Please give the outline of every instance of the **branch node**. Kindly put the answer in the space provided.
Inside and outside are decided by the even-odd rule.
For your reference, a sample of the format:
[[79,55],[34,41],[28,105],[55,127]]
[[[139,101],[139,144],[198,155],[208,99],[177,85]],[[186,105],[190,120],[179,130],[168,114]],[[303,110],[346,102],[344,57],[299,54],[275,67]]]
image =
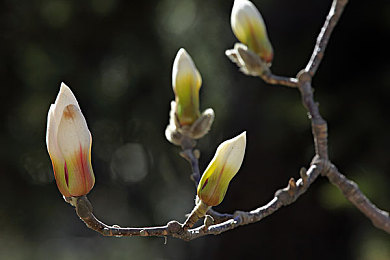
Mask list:
[[171,221],[167,223],[167,230],[168,234],[174,234],[183,235],[184,233],[183,227],[182,226],[179,222],[175,221]]
[[298,82],[300,82],[300,84],[309,83],[311,83],[312,77],[308,72],[303,69],[303,70],[300,71],[297,75]]
[[311,165],[317,165],[322,167],[321,171],[321,175],[323,176],[327,176],[330,171],[331,171],[333,167],[335,167],[331,161],[330,160],[321,158],[319,155],[316,155],[313,159],[311,163]]
[[149,235],[147,231],[144,229],[140,231],[140,236],[148,236]]
[[284,206],[288,205],[294,202],[297,198],[298,192],[297,194],[298,188],[294,179],[295,178],[291,178],[288,183],[288,185],[286,188],[280,189],[277,192],[276,190],[275,197],[277,197],[279,201],[280,200],[283,205]]
[[327,176],[330,171],[331,171],[333,167],[335,167],[330,160],[322,160],[322,162],[323,168],[321,172],[322,176]]
[[111,236],[111,233],[109,228],[105,227],[104,227],[101,232],[103,236]]
[[202,201],[200,200],[199,202],[194,208],[188,217],[183,225],[183,229],[186,230],[192,227],[197,221],[205,216],[207,212],[211,207],[207,205]]
[[233,216],[236,221],[238,221],[238,223],[243,224],[247,224],[251,222],[251,220],[247,213],[248,212],[240,211],[235,211]]
[[307,169],[304,167],[303,166],[300,170],[300,176],[302,179],[304,186],[307,182],[308,177],[307,173]]
[[296,182],[295,182],[294,178],[290,178],[287,188],[287,190],[290,196],[293,197],[295,195],[297,188]]
[[212,216],[208,215],[206,215],[204,221],[204,225],[203,229],[202,227],[203,231],[207,231],[209,226],[213,225],[214,223],[214,218]]
[[195,149],[194,148],[193,153],[196,159],[199,159],[200,157],[200,150],[199,149]]

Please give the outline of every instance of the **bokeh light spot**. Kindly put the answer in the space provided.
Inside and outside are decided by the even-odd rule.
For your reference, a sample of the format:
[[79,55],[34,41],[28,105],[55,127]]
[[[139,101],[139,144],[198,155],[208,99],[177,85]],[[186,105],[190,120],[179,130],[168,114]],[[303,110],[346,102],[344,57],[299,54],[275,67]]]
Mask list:
[[157,8],[158,12],[156,13],[160,14],[159,21],[165,31],[171,33],[176,34],[180,34],[188,30],[193,24],[195,20],[196,16],[196,7],[193,1],[189,0],[177,1],[168,0],[161,3]]
[[144,149],[140,144],[134,143],[127,143],[116,150],[113,155],[110,166],[112,175],[114,179],[118,179],[124,182],[129,183],[133,183],[138,182],[144,179],[148,173],[147,155]]
[[101,65],[101,69],[102,73],[101,80],[102,92],[108,97],[115,99],[120,97],[124,94],[127,89],[129,84],[128,69],[128,64],[124,57],[119,57],[117,58],[104,60]]
[[72,12],[71,2],[69,1],[58,0],[54,0],[52,1],[48,1],[43,4],[41,8],[41,13],[42,17],[46,20],[47,24],[52,27],[57,28],[63,27],[69,22]]

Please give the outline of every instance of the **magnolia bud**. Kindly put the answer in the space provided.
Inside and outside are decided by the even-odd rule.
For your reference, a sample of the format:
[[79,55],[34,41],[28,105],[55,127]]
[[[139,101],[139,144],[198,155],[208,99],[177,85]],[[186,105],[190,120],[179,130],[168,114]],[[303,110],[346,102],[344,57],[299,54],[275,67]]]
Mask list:
[[91,164],[91,148],[92,140],[91,135],[88,129],[86,121],[82,113],[75,97],[69,88],[62,82],[59,93],[54,104],[51,105],[48,114],[46,139],[47,147],[52,163],[55,177],[58,188],[62,195],[66,197],[75,197],[85,195],[91,190],[94,185],[95,179]]
[[201,86],[202,80],[200,74],[188,53],[182,48],[178,52],[174,61],[172,75],[172,81],[173,89],[175,94],[176,108],[176,114],[181,125],[190,125],[196,121],[200,117],[199,104],[199,91]]
[[266,27],[263,19],[260,13],[257,9],[253,4],[253,3],[247,0],[235,0],[232,11],[231,16],[231,26],[234,33],[238,40],[246,45],[253,51],[261,57],[266,63],[271,63],[273,58],[273,49],[271,44],[268,38],[267,33]]
[[245,152],[246,142],[246,131],[236,137],[226,141],[219,145],[215,155],[203,174],[197,189],[197,193],[200,200],[208,206],[215,206],[221,203],[227,190],[229,183],[238,171],[241,166]]

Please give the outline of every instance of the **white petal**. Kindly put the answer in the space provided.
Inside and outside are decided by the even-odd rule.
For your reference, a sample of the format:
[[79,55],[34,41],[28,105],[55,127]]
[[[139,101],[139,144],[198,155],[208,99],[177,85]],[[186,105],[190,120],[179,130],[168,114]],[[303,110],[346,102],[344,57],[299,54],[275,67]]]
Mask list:
[[78,152],[82,149],[89,149],[91,140],[91,136],[89,131],[87,125],[86,121],[79,108],[72,104],[65,107],[59,124],[57,138],[59,148],[62,154],[65,159],[70,156],[74,156],[76,152]]
[[232,10],[231,19],[232,24],[238,21],[235,19],[242,19],[259,20],[263,21],[261,14],[253,3],[247,0],[235,0]]
[[176,82],[180,80],[180,78],[185,77],[191,76],[194,80],[195,82],[198,81],[201,85],[201,78],[200,74],[195,65],[191,57],[186,51],[183,47],[178,52],[175,58],[173,66],[172,77],[172,85],[175,90],[176,84]]
[[59,160],[63,157],[58,147],[56,134],[57,134],[58,124],[57,120],[54,117],[54,104],[52,104],[49,109],[47,120],[47,124],[46,139],[47,149],[51,157]]
[[58,124],[61,117],[65,107],[69,105],[75,105],[79,110],[80,108],[76,99],[74,95],[70,89],[66,84],[62,82],[61,85],[60,90],[55,101],[54,106],[55,104],[54,113],[54,117],[58,120]]
[[244,132],[237,136],[233,138],[222,143],[217,149],[215,157],[218,157],[218,161],[221,157],[221,161],[226,163],[225,168],[230,169],[229,173],[230,173],[234,176],[240,168],[244,157],[246,145],[246,130]]
[[235,0],[232,10],[231,17],[231,25],[234,32],[238,37],[244,38],[250,24],[248,23],[254,24],[258,24],[262,29],[264,23],[263,19],[260,13],[253,3],[247,0]]

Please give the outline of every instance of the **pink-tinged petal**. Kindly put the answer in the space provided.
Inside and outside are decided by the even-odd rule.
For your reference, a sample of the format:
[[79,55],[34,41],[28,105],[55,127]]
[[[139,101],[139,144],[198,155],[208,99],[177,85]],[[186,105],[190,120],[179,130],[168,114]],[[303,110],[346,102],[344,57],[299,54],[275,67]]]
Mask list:
[[85,150],[80,147],[79,151],[72,155],[73,156],[66,157],[66,169],[67,175],[65,174],[69,189],[69,193],[73,196],[81,196],[87,194],[91,190],[94,185],[95,180],[91,164],[90,157],[90,149]]
[[61,160],[57,160],[52,157],[51,156],[52,161],[54,174],[57,186],[62,195],[64,195],[66,197],[70,197],[71,195],[69,191],[69,188],[67,180],[67,175],[65,161]]
[[47,148],[52,161],[55,178],[59,190],[65,197],[80,196],[87,194],[92,188],[95,181],[91,164],[91,136],[84,117],[81,112],[77,101],[71,90],[62,82],[59,93],[54,104],[51,105],[48,114],[46,140]]
[[92,139],[84,117],[78,107],[74,105],[67,105],[64,110],[58,128],[57,139],[58,145],[64,159],[67,170],[69,193],[73,196],[79,196],[87,194],[92,188],[94,184],[94,177],[91,162],[91,157],[90,155]]

